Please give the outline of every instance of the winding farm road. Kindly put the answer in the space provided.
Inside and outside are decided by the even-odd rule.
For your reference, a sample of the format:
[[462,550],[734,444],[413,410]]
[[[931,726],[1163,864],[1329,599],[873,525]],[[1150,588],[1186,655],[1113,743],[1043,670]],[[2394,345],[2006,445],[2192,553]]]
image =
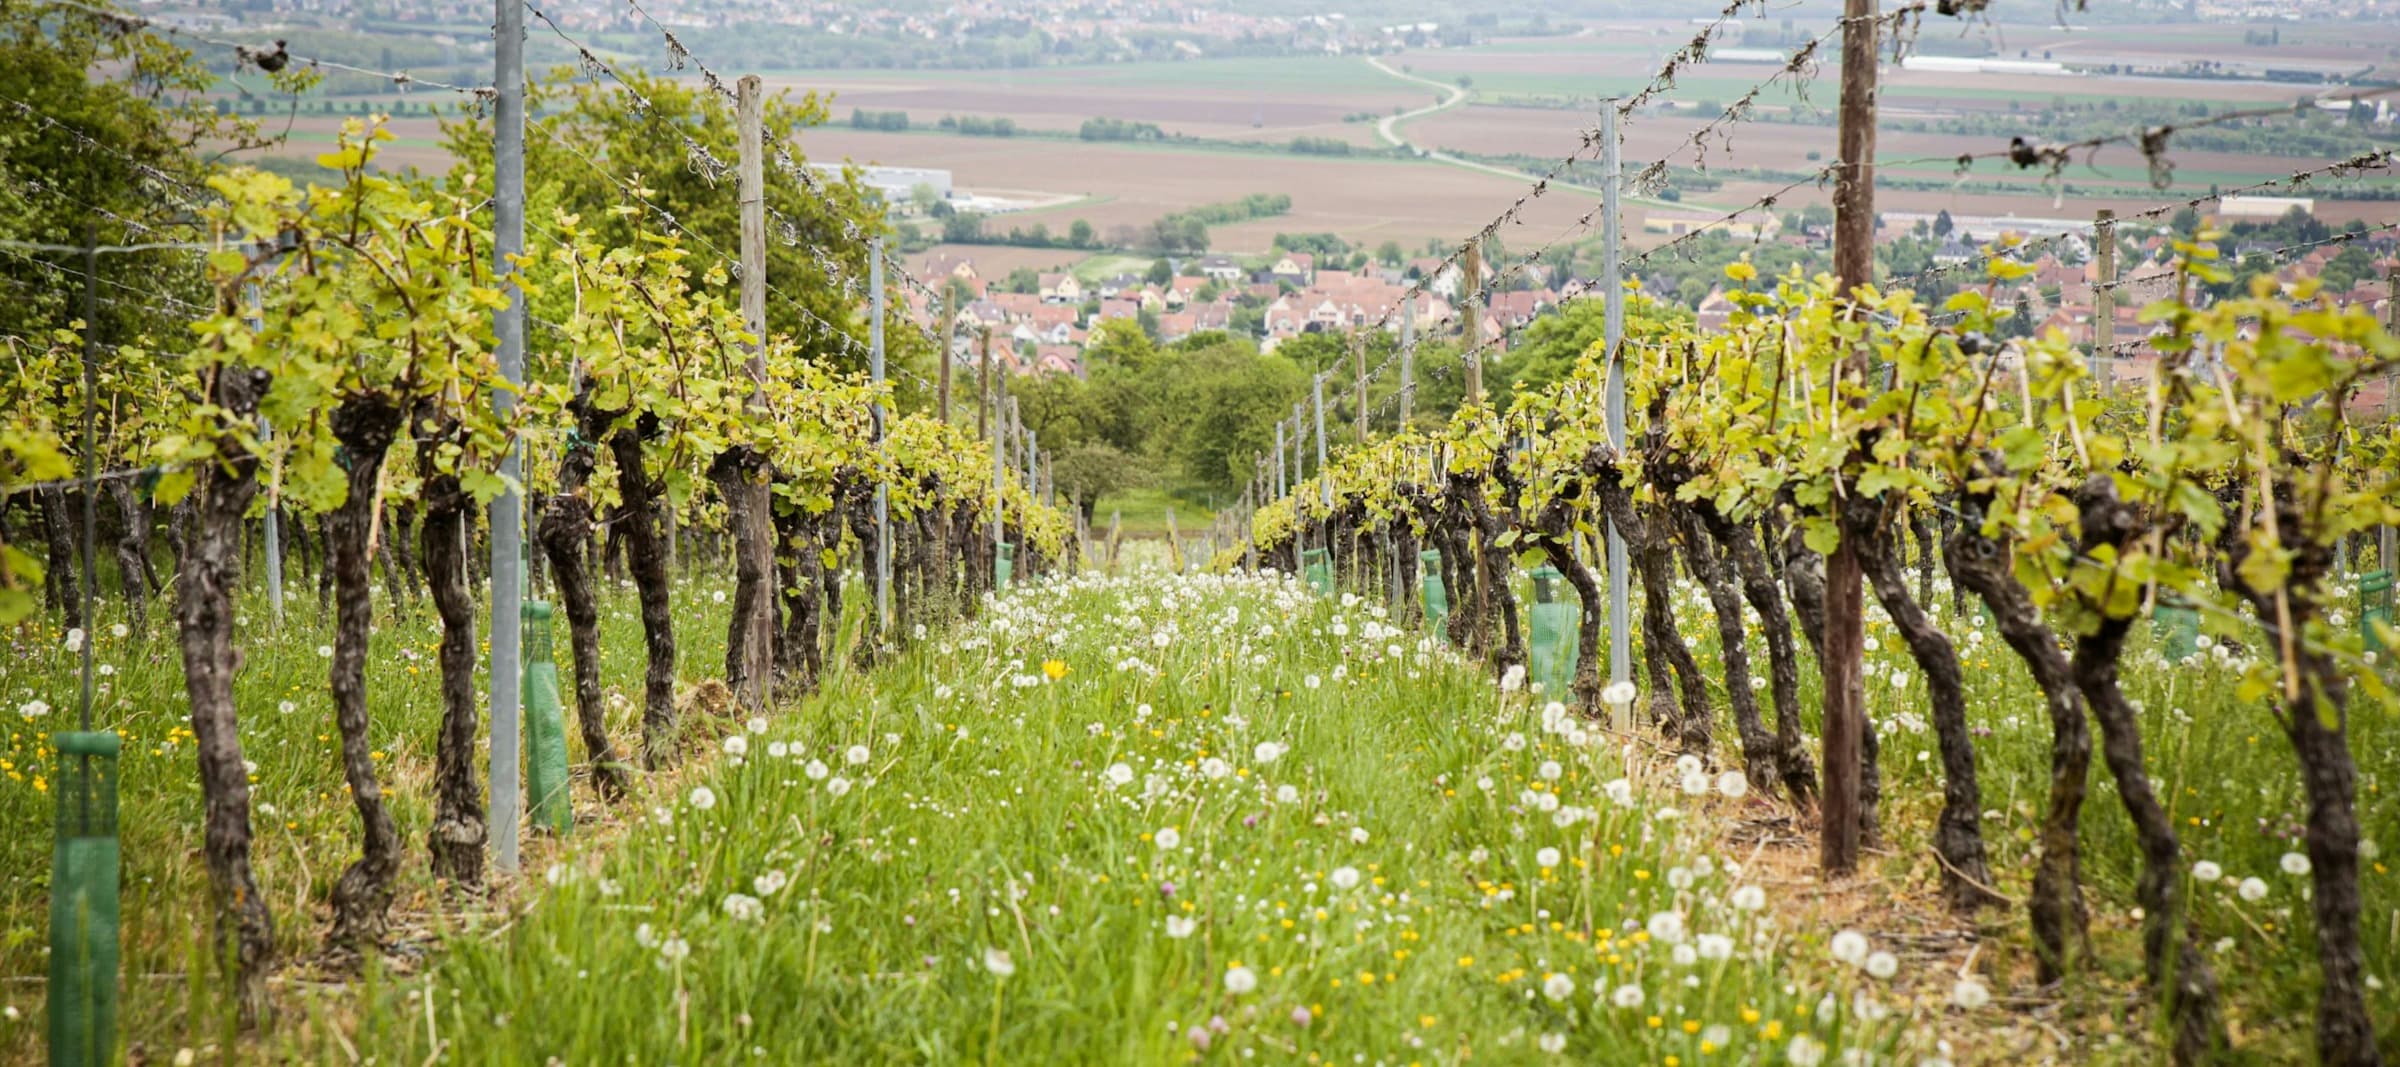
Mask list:
[[[1422,145],[1412,144],[1398,132],[1400,124],[1458,107],[1467,101],[1469,94],[1465,89],[1393,68],[1377,57],[1367,57],[1366,61],[1377,70],[1391,77],[1432,87],[1446,94],[1443,100],[1435,104],[1380,119],[1376,126],[1377,135],[1389,145],[1411,150],[1420,158],[1521,182],[1532,176],[1520,170],[1478,162]],[[1671,209],[1691,209],[1714,210],[1710,205],[1689,201],[1679,203],[1628,194],[1621,196],[1624,203]],[[1554,179],[1550,186],[1597,197],[1603,195],[1600,188]]]
[[1400,114],[1382,118],[1377,125],[1377,133],[1386,143],[1398,147],[1409,147],[1408,142],[1398,134],[1396,126],[1400,123],[1453,108],[1464,102],[1468,96],[1464,89],[1394,69],[1375,57],[1368,57],[1367,62],[1381,72],[1391,77],[1430,86],[1446,94],[1440,102]]

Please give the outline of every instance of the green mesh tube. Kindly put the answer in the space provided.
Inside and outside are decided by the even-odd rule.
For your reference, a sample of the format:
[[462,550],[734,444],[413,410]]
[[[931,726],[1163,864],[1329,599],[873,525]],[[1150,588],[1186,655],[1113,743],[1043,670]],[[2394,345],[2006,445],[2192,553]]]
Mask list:
[[1544,565],[1529,572],[1533,582],[1534,601],[1529,610],[1529,672],[1532,680],[1541,684],[1547,699],[1567,701],[1578,659],[1577,635],[1580,613],[1578,604],[1560,599],[1559,588],[1564,576],[1554,567]]
[[2170,662],[2179,662],[2196,654],[2198,650],[2199,619],[2197,611],[2181,597],[2170,594],[2161,596],[2152,614],[2153,633],[2163,656]]
[[1421,599],[1427,629],[1438,637],[1446,635],[1446,620],[1449,613],[1449,604],[1442,575],[1440,551],[1427,548],[1420,553],[1421,575],[1420,585]]
[[114,732],[66,732],[53,735],[59,761],[55,773],[56,824],[51,892],[48,998],[49,1062],[56,1067],[103,1064],[115,1061],[117,991],[120,944],[120,848],[117,833],[117,783],[120,740]]
[[1330,597],[1333,593],[1333,582],[1328,552],[1323,548],[1303,550],[1301,558],[1304,581],[1321,596]]
[[998,546],[999,550],[995,565],[995,590],[1005,593],[1010,587],[1013,576],[1014,545],[1004,542]]
[[2357,584],[2359,624],[2366,651],[2380,654],[2387,650],[2379,628],[2388,629],[2395,625],[2393,621],[2394,591],[2394,572],[2389,568],[2363,575]]
[[552,607],[546,602],[528,600],[522,605],[523,633],[522,715],[527,733],[527,774],[528,808],[534,824],[563,835],[571,831],[573,816],[561,696],[552,649]]

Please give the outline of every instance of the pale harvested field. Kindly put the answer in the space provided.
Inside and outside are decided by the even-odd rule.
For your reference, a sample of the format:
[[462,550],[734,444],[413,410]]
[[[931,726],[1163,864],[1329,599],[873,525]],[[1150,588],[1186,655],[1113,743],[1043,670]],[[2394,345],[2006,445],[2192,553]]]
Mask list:
[[[2207,80],[2117,75],[2045,75],[1885,69],[1881,91],[1886,100],[1917,108],[1934,104],[1962,110],[2000,110],[2014,97],[2029,107],[2046,106],[2055,96],[2261,104],[2287,103],[2310,90],[2305,86],[2249,80]],[[1587,98],[1630,92],[1646,82],[1668,51],[1684,43],[1678,38],[1657,38],[1653,52],[1638,58],[1564,47],[1556,51],[1493,53],[1468,50],[1410,54],[1400,58],[1414,74],[1446,81],[1467,75],[1478,89]],[[1730,101],[1777,70],[1776,63],[1718,60],[1686,68],[1671,99],[1686,104],[1699,100]],[[1805,106],[1832,109],[1838,84],[1837,54],[1820,48],[1821,67],[1807,85]],[[1788,78],[1761,97],[1762,103],[1781,106],[1795,102]]]
[[[1579,133],[1595,120],[1583,111],[1471,106],[1409,123],[1404,130],[1412,139],[1432,146],[1474,153],[1562,155],[1579,143]],[[1766,167],[1795,173],[1816,168],[1834,156],[1835,129],[1824,125],[1794,125],[1771,115],[1733,126],[1730,148],[1712,138],[1706,160],[1714,168]],[[2006,137],[1911,132],[1886,128],[1878,133],[1878,158],[1888,166],[1906,162],[1912,174],[1947,176],[1951,171],[1948,161],[1963,153],[1987,153],[2006,147]],[[1696,155],[1684,144],[1706,119],[1688,111],[1640,115],[1624,125],[1627,159],[1648,160],[1667,152],[1678,166],[1692,164]],[[2319,162],[2294,158],[2178,149],[2171,154],[2179,171],[2266,176],[2290,173]],[[2128,149],[2103,151],[2098,164],[2124,172],[2119,181],[2142,182],[2140,155]],[[2111,180],[2094,174],[2079,161],[2067,176],[2079,184]],[[1979,178],[2006,176],[2014,170],[1988,160],[1973,173]],[[1806,158],[1811,151],[1821,154],[1816,162]]]
[[[1918,40],[1929,49],[1963,39],[1988,45],[1996,56],[2095,63],[2155,63],[2182,58],[2209,59],[2239,68],[2296,68],[2342,73],[2400,64],[2400,24],[2317,22],[2284,25],[2281,45],[2246,44],[2242,34],[2257,27],[2223,24],[2131,24],[2064,28],[2051,24],[1964,24],[1927,16]],[[1586,36],[1505,39],[1466,49],[1416,51],[1395,58],[1416,73],[1444,80],[1469,75],[1478,88],[1504,93],[1597,98],[1631,91],[1645,82],[1667,54],[1690,40],[1700,28],[1685,20],[1608,20],[1596,23]],[[1934,100],[1955,108],[2002,108],[2011,94],[2037,105],[2056,95],[2163,101],[2287,102],[2305,89],[2291,84],[2104,76],[2060,77],[1887,70],[1886,104],[1916,107]],[[1673,95],[1677,100],[1730,99],[1773,71],[1774,64],[1720,59],[1686,68]],[[1790,52],[1806,37],[1831,25],[1825,18],[1792,18],[1790,41],[1774,44],[1784,19],[1775,17],[1742,21],[1719,45]],[[1829,107],[1839,51],[1829,43],[1817,52],[1823,91],[1811,94],[1818,106]],[[1789,100],[1780,89],[1764,98],[1771,104]],[[1744,30],[1762,34],[1756,44],[1743,41]]]
[[[934,137],[832,129],[812,132],[804,140],[813,158],[947,168],[967,188],[1001,187],[1086,195],[1099,200],[1045,211],[1013,214],[995,220],[1002,227],[1042,221],[1057,233],[1079,217],[1104,230],[1117,225],[1144,225],[1165,214],[1262,191],[1291,194],[1294,208],[1285,216],[1212,229],[1215,247],[1230,252],[1264,252],[1276,232],[1329,231],[1372,245],[1391,238],[1412,249],[1428,238],[1455,240],[1498,213],[1523,191],[1526,183],[1435,164],[1179,151],[1075,142]],[[1512,244],[1531,248],[1589,209],[1590,199],[1560,191],[1532,204],[1525,224],[1506,235]]]
[[901,71],[889,75],[852,72],[767,77],[770,87],[829,91],[834,122],[846,122],[852,109],[908,111],[913,126],[932,127],[943,115],[1005,117],[1031,129],[1073,131],[1095,116],[1156,124],[1168,132],[1217,139],[1287,141],[1298,136],[1330,137],[1365,146],[1374,142],[1371,124],[1343,121],[1352,113],[1389,114],[1395,107],[1420,105],[1424,92],[1378,75],[1359,80],[1346,71],[1326,71],[1333,84],[1313,89],[1278,84],[1246,85],[1231,71],[1222,76],[1208,64],[1194,64],[1190,82],[1121,84],[1106,68],[1064,68],[928,78]]

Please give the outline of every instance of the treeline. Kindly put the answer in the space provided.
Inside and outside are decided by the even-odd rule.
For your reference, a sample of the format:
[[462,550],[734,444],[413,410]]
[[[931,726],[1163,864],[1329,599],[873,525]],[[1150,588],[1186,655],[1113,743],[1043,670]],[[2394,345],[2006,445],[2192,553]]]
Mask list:
[[1013,119],[1003,117],[991,118],[971,116],[944,116],[937,126],[942,130],[971,136],[1014,137],[1020,129]]
[[1346,257],[1352,253],[1352,245],[1339,235],[1328,232],[1318,233],[1277,233],[1273,238],[1272,247],[1281,251],[1308,254],[1320,257]]
[[[1020,129],[1015,120],[1005,117],[960,116],[946,115],[934,127],[944,132],[972,136],[1015,137]],[[906,132],[912,127],[909,113],[901,110],[877,111],[854,109],[848,123],[854,129],[882,132]]]
[[941,241],[946,243],[1085,250],[1102,250],[1106,246],[1091,223],[1082,219],[1075,220],[1064,234],[1054,234],[1045,223],[1036,222],[1029,228],[1012,227],[1004,233],[989,233],[984,227],[988,216],[972,213],[957,213],[943,219]]
[[1294,138],[1289,145],[1289,151],[1295,154],[1310,155],[1347,156],[1353,153],[1355,147],[1348,142],[1334,138],[1302,136]]
[[1164,141],[1169,137],[1157,124],[1109,118],[1092,118],[1085,120],[1077,133],[1081,140],[1094,142],[1113,141]]
[[1123,225],[1112,228],[1104,241],[1088,221],[1077,219],[1064,235],[1053,233],[1045,224],[1037,223],[1028,228],[1012,227],[1002,235],[985,230],[986,216],[960,213],[944,219],[940,239],[948,243],[1084,250],[1111,249],[1169,255],[1194,255],[1206,252],[1210,245],[1208,227],[1279,216],[1288,212],[1293,202],[1288,194],[1257,193],[1235,201],[1203,205],[1163,217],[1146,226]]
[[1196,219],[1206,225],[1219,225],[1279,216],[1289,212],[1292,202],[1288,194],[1259,193],[1249,195],[1238,201],[1202,205],[1167,217]]
[[[943,219],[937,243],[1090,251],[1131,251],[1163,255],[1197,255],[1209,249],[1208,223],[1187,215],[1167,215],[1147,225],[1120,225],[1111,228],[1104,239],[1088,220],[1077,219],[1064,234],[1053,232],[1044,222],[997,232],[986,230],[987,216],[959,212]],[[937,242],[936,238],[906,224],[900,229],[903,250],[916,252]]]
[[1148,228],[1137,230],[1131,245],[1135,249],[1163,254],[1198,255],[1209,249],[1208,223],[1188,214],[1163,216]]

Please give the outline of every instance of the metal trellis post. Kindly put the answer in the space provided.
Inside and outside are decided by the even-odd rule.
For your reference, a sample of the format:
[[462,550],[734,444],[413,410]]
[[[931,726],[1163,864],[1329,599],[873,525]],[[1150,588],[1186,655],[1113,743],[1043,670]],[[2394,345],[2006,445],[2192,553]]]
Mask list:
[[[499,472],[508,486],[490,505],[490,666],[489,670],[491,818],[490,826],[496,868],[505,873],[517,870],[521,784],[520,773],[521,631],[523,512],[520,490],[523,464],[522,443],[512,435]],[[494,86],[496,93],[494,130],[495,178],[493,254],[495,274],[509,279],[525,249],[524,128],[524,4],[515,0],[496,0]],[[493,312],[499,372],[511,385],[524,381],[524,294],[513,282],[503,280],[505,303]],[[514,406],[515,391],[501,388],[492,395],[495,413],[505,425]]]
[[[889,522],[889,486],[879,480],[874,499],[876,539],[875,600],[878,629],[887,633],[890,628],[890,554],[892,541]],[[872,301],[872,315],[870,323],[870,375],[879,389],[885,381],[885,352],[884,321],[886,309],[883,238],[877,237],[870,240],[870,289]],[[871,409],[871,428],[879,458],[886,458],[885,409],[879,394]]]
[[[1603,188],[1603,265],[1601,282],[1604,299],[1606,369],[1605,426],[1608,442],[1621,460],[1626,444],[1624,361],[1622,352],[1624,307],[1620,210],[1622,175],[1617,105],[1613,99],[1603,106],[1604,183]],[[1628,553],[1621,533],[1611,520],[1606,529],[1606,565],[1609,594],[1610,678],[1612,684],[1631,681]]]

